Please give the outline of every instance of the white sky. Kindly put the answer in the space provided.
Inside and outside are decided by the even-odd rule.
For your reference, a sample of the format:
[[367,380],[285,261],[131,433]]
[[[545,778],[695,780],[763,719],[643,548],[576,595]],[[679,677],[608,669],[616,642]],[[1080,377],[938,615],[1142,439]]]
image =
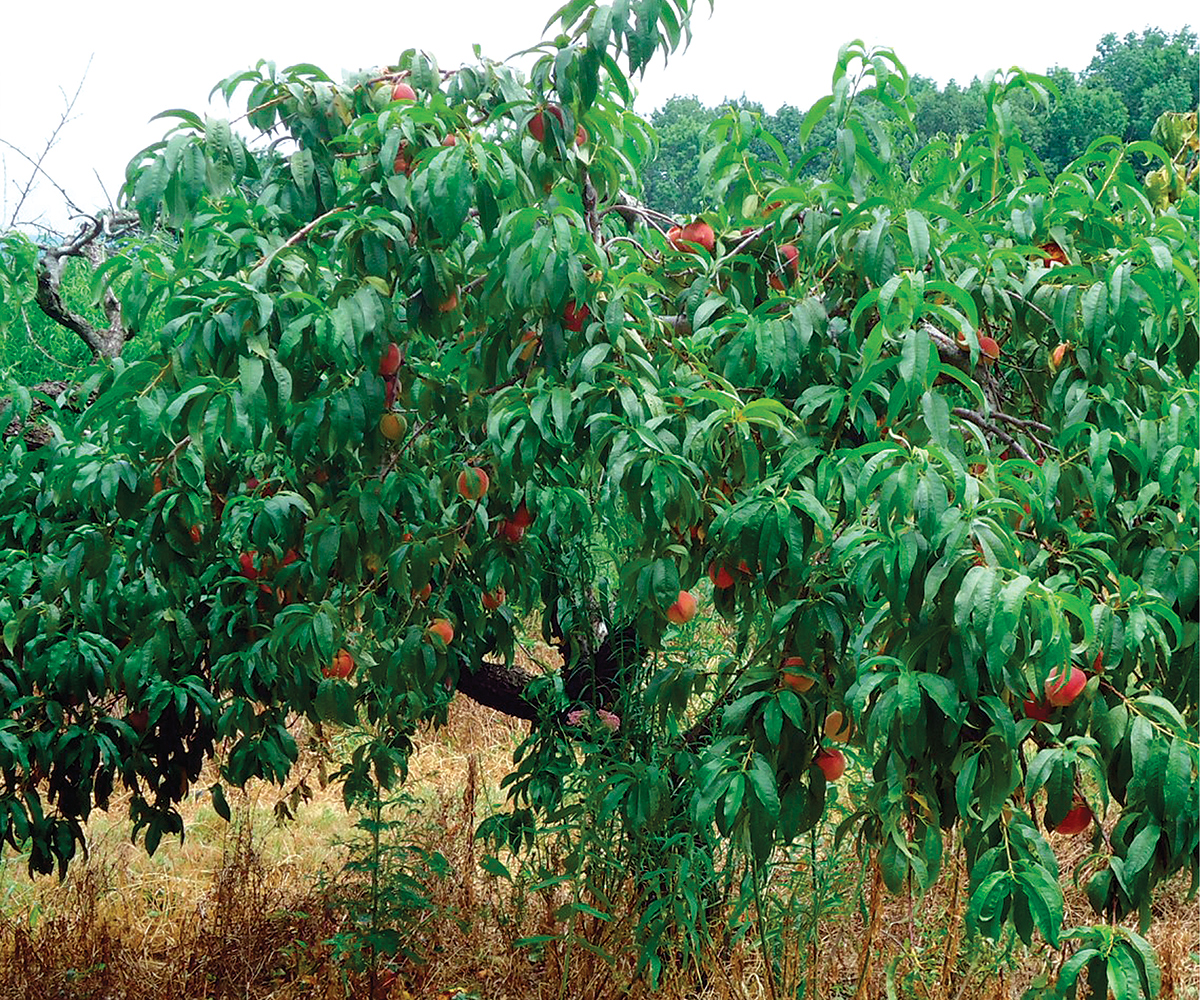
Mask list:
[[[443,69],[472,61],[471,44],[478,42],[486,56],[501,59],[540,40],[546,20],[563,0],[401,0],[373,4],[296,0],[285,8],[249,0],[207,0],[199,6],[144,0],[62,0],[6,5],[4,46],[0,58],[0,138],[37,158],[91,57],[91,66],[73,117],[45,161],[45,169],[83,209],[106,204],[96,172],[114,199],[131,156],[161,136],[169,122],[148,120],[162,109],[181,107],[205,113],[208,92],[216,81],[266,57],[281,66],[312,61],[338,80],[342,69],[388,64],[409,46],[433,53]],[[1189,0],[1161,0],[1148,8],[1125,0],[1060,0],[1056,3],[1002,5],[936,0],[919,5],[890,0],[858,0],[852,3],[800,3],[793,0],[719,0],[711,17],[706,0],[697,0],[692,46],[663,69],[660,59],[641,83],[637,109],[646,115],[673,94],[695,94],[708,105],[744,94],[772,111],[785,102],[804,108],[828,91],[838,48],[851,38],[892,47],[910,70],[945,84],[952,78],[963,84],[993,68],[1017,65],[1038,73],[1056,65],[1078,72],[1087,66],[1101,36],[1158,27],[1169,33],[1198,20]],[[0,229],[8,225],[32,168],[11,149],[0,143]],[[42,221],[65,229],[67,215],[58,192],[43,178],[20,212],[20,222]],[[226,116],[222,103],[211,113]]]

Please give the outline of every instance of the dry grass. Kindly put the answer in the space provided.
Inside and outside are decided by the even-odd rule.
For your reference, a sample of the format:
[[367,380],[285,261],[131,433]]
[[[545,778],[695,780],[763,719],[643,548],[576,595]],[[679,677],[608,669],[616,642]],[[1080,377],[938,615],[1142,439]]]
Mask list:
[[[355,818],[344,811],[338,789],[316,787],[288,824],[275,822],[280,789],[256,784],[235,799],[235,823],[224,824],[200,797],[187,803],[185,844],[165,841],[153,859],[129,842],[121,809],[92,821],[90,859],[74,867],[65,882],[28,879],[20,858],[5,858],[0,889],[0,996],[6,1000],[154,1000],[381,997],[599,1000],[657,997],[697,1000],[772,1000],[756,935],[750,933],[687,967],[668,965],[656,993],[633,975],[636,957],[628,912],[588,931],[616,957],[612,966],[586,948],[554,940],[537,949],[513,947],[519,938],[564,931],[555,914],[561,894],[521,890],[479,868],[483,847],[473,838],[478,820],[502,802],[499,783],[528,727],[458,698],[445,729],[421,732],[406,788],[412,804],[388,814],[401,841],[444,856],[447,875],[415,871],[429,902],[425,916],[405,932],[424,962],[376,963],[376,976],[337,953],[351,928],[348,914],[327,904],[340,886]],[[783,910],[774,914],[782,978],[779,995],[864,1000],[887,996],[889,980],[900,997],[961,1000],[1019,997],[1036,976],[1055,967],[1062,956],[1048,949],[1001,948],[958,938],[966,876],[952,859],[942,880],[922,898],[895,898],[881,891],[875,869],[842,851],[839,855],[795,850],[774,871],[769,894]],[[1200,997],[1200,974],[1195,957],[1200,906],[1183,898],[1187,886],[1173,881],[1160,896],[1150,937],[1163,963],[1165,998]],[[1055,837],[1067,894],[1067,923],[1093,923],[1095,918],[1069,876],[1087,855],[1085,842]],[[300,773],[316,772],[314,753],[302,758]]]

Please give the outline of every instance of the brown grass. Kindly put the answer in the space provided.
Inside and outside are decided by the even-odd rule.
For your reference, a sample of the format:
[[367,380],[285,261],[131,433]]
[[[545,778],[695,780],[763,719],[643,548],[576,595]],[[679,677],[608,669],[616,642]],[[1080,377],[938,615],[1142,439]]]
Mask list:
[[[755,931],[689,965],[667,966],[657,992],[633,975],[636,958],[631,927],[636,916],[615,906],[611,923],[592,922],[587,933],[616,957],[612,965],[584,947],[556,940],[531,949],[513,946],[520,937],[564,932],[555,912],[564,897],[561,890],[530,891],[484,872],[478,864],[487,850],[473,837],[479,819],[503,803],[499,783],[529,727],[458,698],[445,729],[421,732],[405,790],[413,802],[386,815],[397,824],[388,835],[445,857],[447,876],[415,871],[429,900],[428,914],[406,930],[406,941],[425,956],[422,963],[338,953],[350,939],[349,915],[328,902],[350,883],[343,870],[355,819],[344,810],[338,788],[313,786],[311,799],[298,802],[294,822],[276,822],[277,788],[256,784],[234,798],[235,821],[225,825],[202,797],[186,803],[186,842],[165,841],[153,859],[129,842],[121,809],[92,820],[89,855],[63,881],[27,878],[21,858],[4,858],[0,905],[0,997],[4,1000],[266,998],[452,998],[600,1000],[655,997],[703,1000],[772,1000]],[[962,1000],[1020,996],[1038,974],[1056,969],[1063,955],[1048,948],[1001,947],[959,937],[966,877],[952,852],[943,878],[922,897],[893,897],[881,890],[874,866],[843,850],[835,857],[824,839],[815,854],[806,849],[781,854],[768,890],[777,905],[793,897],[795,905],[774,915],[781,980],[776,998],[804,996],[843,1000],[885,997],[890,979],[899,997]],[[1200,973],[1195,957],[1200,908],[1177,879],[1160,892],[1150,935],[1164,969],[1164,998],[1200,996]],[[1069,876],[1088,854],[1086,841],[1058,837],[1053,839],[1063,870],[1068,924],[1097,922]],[[317,774],[316,749],[305,752],[298,773]]]

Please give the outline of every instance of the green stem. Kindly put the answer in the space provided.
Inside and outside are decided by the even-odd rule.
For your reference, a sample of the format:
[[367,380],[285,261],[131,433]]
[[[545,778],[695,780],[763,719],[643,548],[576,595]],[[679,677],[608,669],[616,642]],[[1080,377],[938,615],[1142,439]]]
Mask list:
[[754,887],[756,910],[756,917],[764,963],[769,995],[772,1000],[777,1000],[773,963],[770,953],[768,952],[762,894],[760,882],[760,870],[757,858],[751,848],[752,875]]

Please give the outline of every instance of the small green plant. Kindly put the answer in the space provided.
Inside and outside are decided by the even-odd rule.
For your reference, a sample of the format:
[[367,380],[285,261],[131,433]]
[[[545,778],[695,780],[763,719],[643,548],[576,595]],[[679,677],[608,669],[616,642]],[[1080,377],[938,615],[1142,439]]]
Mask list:
[[421,964],[431,943],[421,927],[453,915],[443,912],[429,886],[451,875],[451,866],[443,855],[406,839],[413,829],[410,821],[418,802],[406,793],[387,800],[374,793],[359,801],[363,812],[355,824],[356,837],[347,844],[350,854],[338,878],[327,888],[329,903],[345,914],[345,924],[329,941],[335,959],[350,975],[367,977],[371,997],[385,993],[395,979],[399,961]]

